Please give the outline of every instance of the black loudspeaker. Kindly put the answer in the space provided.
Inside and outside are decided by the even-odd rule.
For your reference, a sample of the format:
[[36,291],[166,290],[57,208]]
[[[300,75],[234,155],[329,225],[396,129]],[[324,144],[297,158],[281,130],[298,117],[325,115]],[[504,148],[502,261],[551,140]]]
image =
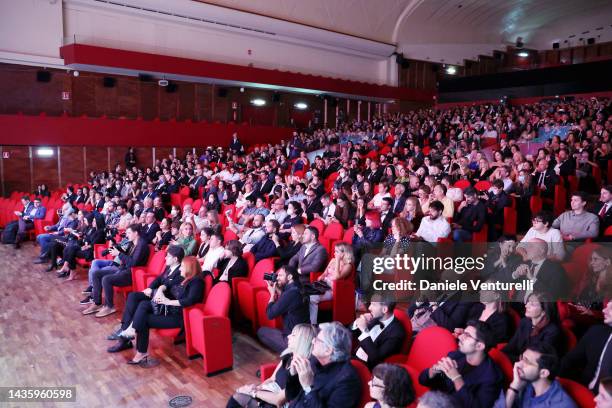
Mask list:
[[154,79],[153,78],[151,75],[147,74],[139,74],[138,77],[139,80],[143,82],[150,82]]
[[401,63],[401,68],[404,69],[408,69],[410,66],[410,64],[408,60],[407,59],[403,59]]
[[517,39],[516,44],[516,48],[522,48],[524,47],[524,43],[521,40]]
[[38,82],[50,82],[51,78],[51,72],[47,71],[37,71],[37,73],[36,78]]
[[396,63],[400,65],[401,65],[404,59],[403,54],[398,54],[400,53],[396,54]]
[[432,65],[431,70],[432,68],[432,72],[437,73],[439,68],[438,65]]
[[272,99],[274,103],[276,103],[280,102],[280,94],[276,93],[274,93]]
[[228,91],[226,88],[219,88],[217,92],[218,97],[224,98],[227,97]]
[[560,44],[559,42],[556,42],[552,43],[552,48],[554,49],[558,49],[560,48]]
[[590,45],[596,44],[595,43],[595,38],[588,38],[587,40],[587,44]]
[[328,101],[330,101],[330,106],[332,107],[336,107],[338,104],[338,100],[336,98],[332,98]]
[[167,93],[173,93],[177,91],[178,87],[178,85],[172,82],[170,82],[165,88]]
[[116,83],[116,79],[112,77],[104,77],[103,80],[103,87],[108,88],[112,88],[114,87]]

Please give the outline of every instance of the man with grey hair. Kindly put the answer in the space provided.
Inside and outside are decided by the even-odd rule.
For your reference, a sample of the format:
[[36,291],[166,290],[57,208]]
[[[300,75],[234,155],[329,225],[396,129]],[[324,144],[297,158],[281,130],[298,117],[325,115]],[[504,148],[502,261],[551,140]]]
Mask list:
[[450,395],[443,393],[439,391],[428,391],[420,397],[417,408],[454,408],[458,407],[456,402]]
[[[338,322],[322,323],[318,334],[313,340],[312,356],[310,360],[303,357],[294,355],[287,383],[286,391],[287,395],[297,395],[291,402],[290,407],[294,408],[311,407],[330,407],[355,408],[359,405],[361,394],[361,380],[350,362],[351,342],[351,332]],[[294,371],[297,374],[291,375]]]

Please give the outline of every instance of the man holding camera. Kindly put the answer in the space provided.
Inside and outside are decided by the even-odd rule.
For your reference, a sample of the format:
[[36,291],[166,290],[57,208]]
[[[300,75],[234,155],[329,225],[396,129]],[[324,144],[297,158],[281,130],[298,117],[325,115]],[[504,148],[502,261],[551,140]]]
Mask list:
[[[124,253],[117,244],[110,250],[110,254],[114,257],[119,257],[120,262],[119,266],[115,261],[112,265],[94,272],[92,278],[92,293],[93,303],[81,313],[85,315],[96,313],[96,317],[104,317],[116,312],[113,301],[114,291],[113,286],[123,287],[131,285],[132,281],[131,270],[132,266],[142,266],[146,265],[149,255],[149,251],[148,242],[140,237],[141,226],[137,224],[131,224],[126,231],[126,236],[131,244],[128,250]],[[105,299],[105,305],[102,307],[102,291],[104,291]]]
[[266,317],[271,320],[281,316],[283,320],[283,330],[266,327],[259,328],[257,332],[257,336],[262,343],[277,353],[281,352],[287,348],[287,337],[291,332],[296,324],[309,323],[309,310],[308,303],[301,292],[301,287],[297,270],[289,266],[283,266],[275,273],[271,272],[264,275],[270,295],[269,303],[266,308]]

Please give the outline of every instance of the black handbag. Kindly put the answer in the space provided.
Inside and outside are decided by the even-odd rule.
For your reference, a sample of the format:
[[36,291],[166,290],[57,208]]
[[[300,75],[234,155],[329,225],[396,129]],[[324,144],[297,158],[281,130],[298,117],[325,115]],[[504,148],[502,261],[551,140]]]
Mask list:
[[[151,304],[153,311],[153,315],[179,315],[182,311],[182,307],[180,306],[166,305],[157,303],[153,300],[151,300]],[[170,287],[170,292],[174,300],[180,299],[184,294],[185,288],[182,284],[178,283]]]
[[326,292],[332,289],[325,281],[314,281],[316,282],[308,283],[302,285],[303,291],[304,294],[309,296],[312,295],[322,295]]

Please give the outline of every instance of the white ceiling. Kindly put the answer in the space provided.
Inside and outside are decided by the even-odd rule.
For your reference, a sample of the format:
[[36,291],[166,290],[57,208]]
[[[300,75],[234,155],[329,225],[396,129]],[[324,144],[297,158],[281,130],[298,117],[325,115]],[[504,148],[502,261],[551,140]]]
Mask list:
[[594,37],[600,42],[612,40],[612,1],[606,0],[369,0],[195,0],[286,20],[383,42],[395,44],[408,58],[440,60],[445,56],[448,63],[462,63],[462,58],[475,58],[479,54],[491,54],[494,49],[502,49],[516,41],[517,37],[522,37],[526,47],[537,49],[550,49],[552,42],[559,41],[566,46],[582,45],[578,38]]

